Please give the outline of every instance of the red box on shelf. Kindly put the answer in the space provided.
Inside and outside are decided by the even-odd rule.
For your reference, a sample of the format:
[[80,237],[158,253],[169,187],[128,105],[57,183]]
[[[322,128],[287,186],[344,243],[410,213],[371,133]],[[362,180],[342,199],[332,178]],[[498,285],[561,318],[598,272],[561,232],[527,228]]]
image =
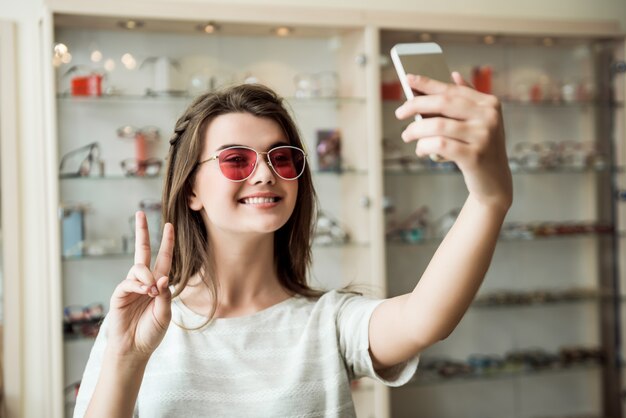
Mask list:
[[491,66],[479,66],[473,68],[472,75],[472,79],[475,89],[480,92],[488,94],[492,94],[492,70]]
[[101,96],[102,92],[102,76],[98,74],[93,74],[86,76],[80,76],[72,78],[71,83],[71,94],[74,96]]
[[381,85],[381,95],[383,100],[402,100],[403,96],[401,83],[398,81],[394,81],[392,82],[383,82]]

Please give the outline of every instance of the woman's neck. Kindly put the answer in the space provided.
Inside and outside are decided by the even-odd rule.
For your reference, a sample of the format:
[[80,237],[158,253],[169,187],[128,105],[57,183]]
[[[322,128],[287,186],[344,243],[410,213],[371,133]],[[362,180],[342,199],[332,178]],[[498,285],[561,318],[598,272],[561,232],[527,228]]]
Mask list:
[[[226,237],[220,236],[220,240],[212,239],[211,249],[214,269],[213,270],[214,278],[218,283],[218,304],[215,317],[231,317],[248,315],[259,311],[287,299],[291,294],[283,288],[278,279],[274,261],[274,248],[273,233],[244,239],[240,236],[236,237]],[[181,294],[184,303],[191,309],[200,314],[206,314],[210,309],[213,303],[205,285],[187,287]],[[199,278],[193,278],[192,282],[199,282]]]

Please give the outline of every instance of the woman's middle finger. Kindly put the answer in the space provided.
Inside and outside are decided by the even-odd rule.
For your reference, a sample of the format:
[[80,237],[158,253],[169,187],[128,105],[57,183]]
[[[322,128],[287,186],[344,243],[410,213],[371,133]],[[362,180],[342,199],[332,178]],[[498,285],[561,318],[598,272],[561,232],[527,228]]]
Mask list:
[[454,96],[447,94],[441,94],[437,95],[427,95],[417,96],[406,102],[396,110],[395,114],[397,118],[402,119],[413,117],[417,114],[422,115],[438,115],[459,120],[468,120],[480,116],[478,112],[476,103],[464,97]]
[[457,96],[461,96],[473,101],[479,102],[484,94],[477,91],[466,83],[458,73],[458,77],[456,77],[451,73],[453,79],[457,78],[463,81],[459,84],[455,79],[455,84],[448,83],[420,75],[407,74],[407,80],[412,89],[426,95],[450,94]]

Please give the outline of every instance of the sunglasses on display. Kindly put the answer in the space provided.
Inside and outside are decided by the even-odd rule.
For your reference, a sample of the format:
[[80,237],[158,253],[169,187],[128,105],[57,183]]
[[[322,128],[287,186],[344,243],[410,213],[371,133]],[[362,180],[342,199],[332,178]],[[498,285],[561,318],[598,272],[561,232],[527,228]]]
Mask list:
[[302,149],[291,146],[280,146],[273,148],[267,152],[258,152],[251,148],[244,146],[234,146],[223,149],[209,158],[198,163],[197,167],[209,161],[218,160],[220,170],[227,179],[236,182],[244,181],[252,175],[257,165],[259,155],[266,155],[268,164],[277,176],[285,180],[294,180],[301,176],[304,171],[306,162],[306,154]]
[[83,177],[91,175],[92,170],[95,166],[99,171],[98,175],[103,175],[103,167],[102,162],[100,159],[100,148],[98,143],[92,143],[66,153],[62,158],[59,167],[59,172],[60,178],[68,178]]
[[150,177],[159,175],[162,165],[162,161],[156,158],[152,158],[144,160],[139,160],[130,158],[124,160],[120,163],[125,175],[130,176],[146,176]]
[[141,135],[147,140],[152,141],[157,141],[160,137],[160,132],[158,128],[154,126],[147,126],[142,128],[138,128],[134,126],[130,125],[120,126],[116,131],[118,138],[127,138],[131,139],[136,138]]

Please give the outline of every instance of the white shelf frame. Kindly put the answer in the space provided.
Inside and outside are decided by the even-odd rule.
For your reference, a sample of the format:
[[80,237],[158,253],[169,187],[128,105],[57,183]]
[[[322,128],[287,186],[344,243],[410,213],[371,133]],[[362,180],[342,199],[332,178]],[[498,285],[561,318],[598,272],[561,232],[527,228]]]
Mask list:
[[[383,29],[419,29],[443,32],[505,33],[512,35],[582,37],[624,37],[618,21],[592,21],[509,19],[441,14],[430,14],[284,6],[272,7],[172,1],[133,1],[86,2],[79,0],[48,0],[42,11],[42,33],[40,49],[43,59],[32,64],[38,67],[34,71],[43,80],[44,102],[43,115],[35,111],[31,123],[40,127],[43,134],[36,141],[32,132],[22,133],[16,128],[14,138],[26,134],[30,144],[39,143],[41,151],[26,157],[26,153],[2,154],[3,182],[8,180],[4,170],[12,170],[12,180],[25,188],[20,193],[16,190],[16,201],[8,204],[3,198],[5,242],[11,229],[15,235],[14,248],[5,253],[5,259],[15,264],[5,266],[5,275],[20,283],[28,276],[28,286],[42,293],[40,305],[34,307],[30,292],[15,292],[17,298],[12,305],[35,310],[27,315],[20,311],[23,333],[17,344],[17,353],[23,353],[21,361],[17,361],[21,382],[17,394],[20,399],[10,400],[21,407],[23,416],[44,416],[59,418],[63,417],[62,386],[62,365],[58,362],[63,342],[60,330],[60,240],[56,211],[59,200],[58,183],[56,176],[56,114],[52,70],[46,63],[50,62],[53,19],[54,14],[98,16],[131,16],[137,18],[197,21],[197,15],[221,22],[244,22],[248,24],[280,24],[326,28],[334,26],[364,28],[370,62],[368,96],[372,99],[367,110],[372,151],[380,145],[374,140],[380,132],[380,101],[377,80],[379,32]],[[372,199],[372,236],[382,235],[382,218],[378,193],[382,188],[382,168],[373,151],[370,157],[373,173],[370,188]],[[386,389],[376,390],[376,417],[388,417],[388,395]],[[385,282],[384,251],[381,243],[373,271]],[[31,94],[19,99],[28,101],[21,109],[36,108],[42,104]],[[21,228],[26,218],[37,218],[37,227]],[[17,167],[40,167],[33,178],[26,178],[27,170]],[[42,262],[38,266],[28,265],[33,258]],[[37,200],[33,196],[38,190],[45,191]],[[20,358],[18,354],[11,357],[9,364]],[[41,355],[42,346],[48,354]],[[3,183],[4,196],[8,193]],[[7,220],[8,214],[16,215]]]

